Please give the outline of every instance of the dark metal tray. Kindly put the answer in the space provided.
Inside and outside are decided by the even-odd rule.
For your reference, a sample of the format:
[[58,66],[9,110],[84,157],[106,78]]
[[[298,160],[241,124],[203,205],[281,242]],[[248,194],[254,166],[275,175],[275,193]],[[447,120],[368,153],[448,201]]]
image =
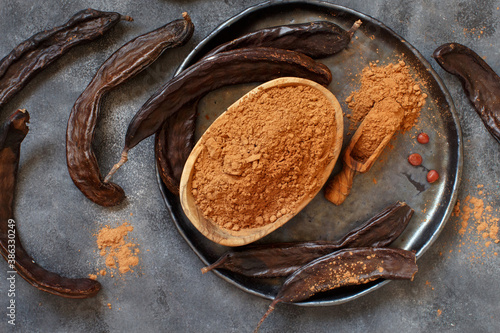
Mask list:
[[[345,113],[349,114],[350,110],[344,103],[345,98],[360,86],[356,76],[369,62],[379,60],[381,65],[402,59],[411,66],[413,75],[422,82],[429,97],[416,127],[403,135],[397,135],[369,172],[355,176],[351,194],[341,206],[335,206],[324,199],[322,190],[305,209],[284,226],[257,242],[264,243],[287,241],[336,240],[394,201],[405,201],[416,211],[407,229],[392,246],[416,251],[419,258],[438,237],[452,211],[461,175],[463,150],[459,121],[450,95],[441,80],[421,54],[406,41],[376,19],[347,8],[319,1],[271,1],[254,6],[223,23],[193,50],[178,69],[177,74],[195,62],[214,47],[247,32],[270,26],[319,20],[331,21],[347,29],[359,18],[364,22],[349,47],[337,55],[322,60],[331,70],[334,78],[329,88],[338,98]],[[195,229],[184,215],[178,198],[168,191],[158,176],[158,181],[168,209],[180,233],[205,264],[210,264],[228,249],[208,240]],[[212,121],[229,106],[257,84],[248,84],[223,88],[209,94],[200,102],[197,132],[198,138]],[[217,275],[247,292],[269,299],[275,298],[283,279],[257,279],[245,277],[225,271],[214,271]],[[367,293],[389,282],[379,280],[364,285],[344,288],[321,294],[298,305],[334,305],[351,300]],[[412,167],[407,161],[407,156],[415,151],[422,155],[425,167]],[[441,179],[433,184],[428,184],[425,179],[427,172],[425,168],[438,170]],[[429,145],[416,144],[416,134],[424,130],[431,138]],[[344,147],[349,143],[349,122],[346,117]],[[333,174],[339,171],[341,165],[340,158]]]

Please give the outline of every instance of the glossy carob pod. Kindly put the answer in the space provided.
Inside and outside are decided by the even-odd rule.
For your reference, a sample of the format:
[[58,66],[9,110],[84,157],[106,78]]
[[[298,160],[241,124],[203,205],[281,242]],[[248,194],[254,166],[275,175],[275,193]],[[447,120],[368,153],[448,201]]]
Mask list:
[[258,331],[265,318],[273,311],[279,302],[293,303],[306,300],[318,293],[333,290],[341,287],[364,284],[379,279],[406,280],[412,280],[418,269],[414,252],[400,249],[367,247],[369,248],[347,248],[319,258],[302,267],[289,276],[280,289],[277,295],[258,324],[254,332]]
[[61,57],[73,47],[96,39],[104,35],[121,20],[131,21],[132,19],[128,16],[124,16],[115,12],[104,12],[92,9],[86,9],[77,13],[65,24],[51,29],[40,32],[34,35],[14,48],[11,52],[0,61],[0,108],[18,92],[39,72]]
[[179,188],[180,180],[184,165],[195,144],[195,136],[198,100],[185,107],[165,121],[159,132],[155,136],[155,155],[158,172],[163,182],[170,192],[176,195],[179,195]]
[[202,274],[214,269],[225,269],[245,276],[261,278],[281,277],[288,276],[304,265],[320,257],[344,248],[369,247],[387,247],[400,236],[407,226],[414,212],[406,203],[396,202],[375,215],[359,227],[351,231],[338,241],[331,242],[321,241],[286,243],[276,243],[260,245],[252,245],[229,251],[223,255],[212,265],[202,268]]
[[469,48],[463,45],[456,43],[448,43],[440,46],[433,52],[433,57],[443,69],[459,78],[462,84],[465,93],[475,108],[486,128],[495,139],[500,143],[500,78],[494,71],[479,55]]
[[39,289],[60,296],[70,298],[86,298],[94,296],[100,290],[101,286],[99,282],[86,278],[67,278],[46,270],[37,264],[25,250],[22,244],[16,222],[13,215],[14,207],[14,199],[21,144],[28,132],[29,113],[25,110],[18,110],[0,127],[0,252],[8,263],[10,270],[14,270],[29,283]]
[[318,59],[330,56],[343,50],[348,46],[354,33],[361,26],[361,21],[357,20],[349,30],[345,30],[332,22],[326,21],[319,21],[277,26],[262,29],[246,34],[219,46],[215,48],[208,53],[203,57],[208,57],[218,53],[244,48],[261,47],[270,47],[291,50],[302,53],[314,59]]
[[87,198],[102,206],[115,206],[122,202],[126,195],[120,185],[104,182],[92,147],[92,143],[102,98],[107,92],[136,75],[150,65],[167,49],[184,45],[192,37],[194,26],[189,16],[184,12],[183,19],[173,21],[155,30],[135,38],[124,45],[108,58],[99,69],[87,87],[77,100],[74,105],[69,118],[66,139],[66,151],[68,171],[74,183]]

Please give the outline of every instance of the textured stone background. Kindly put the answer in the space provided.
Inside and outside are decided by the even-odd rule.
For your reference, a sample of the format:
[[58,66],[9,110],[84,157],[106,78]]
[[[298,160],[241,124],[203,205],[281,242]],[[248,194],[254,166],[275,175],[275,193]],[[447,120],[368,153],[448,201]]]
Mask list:
[[[98,67],[111,53],[128,40],[179,17],[182,11],[188,11],[196,26],[195,35],[185,47],[167,52],[151,68],[109,94],[105,101],[96,136],[98,159],[103,170],[108,170],[120,154],[123,134],[134,113],[160,84],[167,80],[191,49],[220,23],[259,1],[159,0],[53,1],[0,0],[0,57],[4,56],[16,45],[36,32],[65,22],[73,13],[88,7],[119,12],[134,17],[134,23],[123,22],[104,38],[89,45],[76,48],[38,76],[0,112],[1,120],[20,106],[31,111],[31,130],[23,145],[16,208],[16,216],[25,246],[42,266],[68,276],[86,276],[104,264],[96,252],[94,233],[105,224],[116,225],[128,220],[134,227],[133,236],[141,249],[140,268],[122,278],[100,278],[104,288],[96,298],[85,300],[69,300],[38,291],[18,277],[16,288],[17,319],[15,328],[7,324],[6,263],[0,260],[0,331],[37,332],[251,332],[268,305],[268,301],[245,293],[212,274],[200,275],[202,263],[179,235],[165,208],[155,179],[152,138],[143,142],[132,152],[130,161],[114,178],[129,196],[126,203],[114,209],[104,209],[88,201],[74,186],[67,173],[65,158],[65,134],[68,115],[71,107]],[[478,251],[481,237],[461,238],[457,231],[460,223],[458,217],[452,217],[437,241],[419,262],[419,271],[413,282],[394,282],[361,298],[339,306],[312,308],[281,305],[263,325],[261,332],[500,332],[500,258],[493,253],[500,252],[499,243]],[[414,45],[429,61],[443,79],[452,94],[463,129],[465,160],[459,199],[463,200],[467,195],[479,196],[477,185],[484,184],[484,203],[499,208],[500,146],[487,132],[466,98],[457,79],[442,71],[430,57],[434,49],[442,43],[456,41],[475,49],[496,71],[500,73],[499,33],[500,1],[483,0],[479,1],[361,1],[336,2],[377,18]]]

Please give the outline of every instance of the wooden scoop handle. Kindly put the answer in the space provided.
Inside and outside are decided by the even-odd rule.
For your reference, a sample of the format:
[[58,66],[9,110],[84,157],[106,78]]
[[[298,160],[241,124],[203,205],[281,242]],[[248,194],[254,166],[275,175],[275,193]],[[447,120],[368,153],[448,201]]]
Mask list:
[[356,171],[350,167],[344,162],[342,170],[338,174],[334,176],[333,180],[330,180],[327,184],[324,195],[326,199],[330,201],[336,205],[341,205],[349,194],[352,187],[354,175],[356,174]]

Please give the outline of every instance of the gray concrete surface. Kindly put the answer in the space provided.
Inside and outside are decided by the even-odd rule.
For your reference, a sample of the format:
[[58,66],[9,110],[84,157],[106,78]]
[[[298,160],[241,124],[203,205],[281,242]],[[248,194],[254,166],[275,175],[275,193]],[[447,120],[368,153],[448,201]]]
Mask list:
[[[128,198],[125,204],[109,210],[89,202],[74,186],[67,172],[65,158],[65,135],[67,119],[71,107],[98,67],[114,50],[131,38],[179,17],[182,11],[188,11],[197,27],[193,38],[185,47],[167,52],[148,70],[109,94],[105,100],[95,140],[97,155],[103,170],[108,170],[119,155],[126,126],[135,112],[158,86],[170,77],[181,61],[198,42],[223,21],[259,1],[159,0],[131,1],[52,1],[0,0],[0,57],[4,56],[16,45],[36,32],[63,22],[76,11],[89,7],[120,12],[134,17],[134,23],[123,22],[108,35],[97,42],[75,49],[37,77],[0,112],[1,120],[20,106],[31,111],[31,130],[23,145],[15,214],[25,246],[42,266],[70,277],[85,276],[105,266],[97,252],[94,233],[105,224],[116,226],[128,220],[135,228],[132,235],[141,250],[139,268],[118,278],[100,277],[103,289],[95,298],[84,300],[63,299],[37,290],[18,277],[16,285],[16,327],[7,324],[7,264],[0,261],[0,332],[251,332],[270,302],[248,294],[211,274],[200,276],[202,263],[179,235],[166,210],[157,185],[154,171],[153,140],[148,138],[131,153],[129,162],[114,178],[126,191]],[[486,246],[472,218],[464,235],[459,234],[461,218],[453,215],[438,239],[419,261],[419,271],[413,282],[394,282],[361,298],[339,306],[308,308],[281,304],[262,326],[262,332],[500,332],[500,272],[499,243]],[[492,206],[487,219],[499,218],[500,145],[490,136],[466,98],[457,79],[441,70],[431,58],[432,51],[442,43],[456,41],[475,49],[496,71],[500,73],[499,39],[500,1],[392,1],[340,1],[336,2],[379,19],[415,46],[430,62],[442,78],[453,96],[463,130],[465,161],[459,199],[462,203],[467,196],[481,198],[486,206]]]

